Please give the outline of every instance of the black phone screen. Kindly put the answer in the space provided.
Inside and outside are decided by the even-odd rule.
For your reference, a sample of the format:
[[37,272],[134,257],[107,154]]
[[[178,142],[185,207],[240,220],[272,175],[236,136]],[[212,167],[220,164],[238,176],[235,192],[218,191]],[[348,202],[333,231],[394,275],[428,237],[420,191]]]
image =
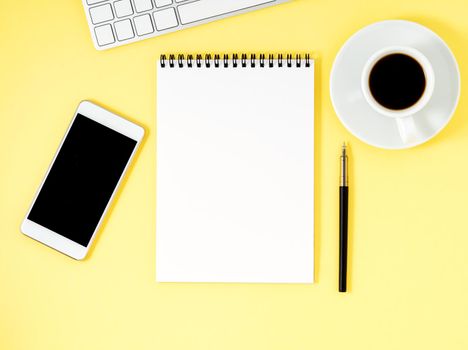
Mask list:
[[28,219],[57,233],[83,246],[87,246],[138,141],[136,141],[78,113],[68,133],[32,208],[29,214]]

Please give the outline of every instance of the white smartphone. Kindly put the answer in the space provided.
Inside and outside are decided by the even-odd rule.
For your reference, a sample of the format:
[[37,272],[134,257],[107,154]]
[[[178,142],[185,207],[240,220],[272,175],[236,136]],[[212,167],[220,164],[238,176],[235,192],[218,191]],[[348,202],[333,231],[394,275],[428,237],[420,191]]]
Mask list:
[[128,167],[144,135],[143,128],[88,101],[82,101],[78,107],[65,135],[39,188],[28,212],[21,226],[21,231],[26,235],[75,259],[81,260],[86,256],[105,214]]

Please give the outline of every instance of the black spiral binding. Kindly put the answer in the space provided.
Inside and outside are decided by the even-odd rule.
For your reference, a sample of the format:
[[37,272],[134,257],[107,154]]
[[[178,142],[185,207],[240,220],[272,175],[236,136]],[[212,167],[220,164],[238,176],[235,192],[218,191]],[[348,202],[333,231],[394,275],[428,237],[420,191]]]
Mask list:
[[[255,68],[257,60],[256,54],[250,54],[242,53],[239,60],[239,54],[231,54],[233,55],[224,54],[221,61],[221,56],[218,54],[204,54],[206,55],[197,54],[195,57],[191,54],[186,55],[182,54],[175,55],[171,54],[168,56],[163,53],[160,57],[160,66],[163,68],[168,67],[173,69],[176,65],[182,69],[185,65],[190,68],[195,67],[200,68],[204,67],[209,68],[213,66],[217,68],[221,67],[228,68],[231,61],[233,68],[244,68],[248,67]],[[305,61],[305,67],[310,67],[310,54],[304,54],[304,61],[301,54],[296,54],[293,58],[293,54],[287,54],[285,59],[283,58],[283,54],[273,55],[275,54],[268,54],[268,59],[266,58],[266,54],[260,54],[258,62],[260,67],[267,67],[271,68],[274,67],[276,62],[279,68],[285,66],[289,68],[295,67],[300,68]]]

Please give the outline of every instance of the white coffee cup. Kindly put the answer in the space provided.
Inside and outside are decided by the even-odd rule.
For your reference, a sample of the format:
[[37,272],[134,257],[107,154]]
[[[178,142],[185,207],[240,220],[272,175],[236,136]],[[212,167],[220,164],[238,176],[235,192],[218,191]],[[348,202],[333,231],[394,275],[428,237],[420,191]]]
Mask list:
[[[435,80],[433,68],[429,60],[419,51],[411,47],[395,46],[391,46],[378,51],[371,56],[366,63],[362,72],[361,81],[361,87],[365,98],[369,105],[376,111],[382,115],[396,120],[400,136],[404,143],[410,143],[417,142],[420,136],[414,120],[414,115],[423,109],[431,99],[434,89]],[[403,54],[411,57],[419,63],[423,70],[426,82],[424,92],[417,102],[408,108],[400,110],[395,110],[389,109],[377,102],[370,91],[369,80],[370,74],[375,64],[383,58],[392,54]]]

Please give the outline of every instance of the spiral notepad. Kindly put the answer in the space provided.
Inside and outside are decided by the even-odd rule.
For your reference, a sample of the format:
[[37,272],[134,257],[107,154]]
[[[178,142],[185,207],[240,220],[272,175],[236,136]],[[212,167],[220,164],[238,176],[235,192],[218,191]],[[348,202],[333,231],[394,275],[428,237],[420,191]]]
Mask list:
[[276,283],[313,283],[314,256],[314,62],[309,55],[206,54],[202,55],[162,55],[157,63],[157,156],[156,279],[161,282],[253,282]]

